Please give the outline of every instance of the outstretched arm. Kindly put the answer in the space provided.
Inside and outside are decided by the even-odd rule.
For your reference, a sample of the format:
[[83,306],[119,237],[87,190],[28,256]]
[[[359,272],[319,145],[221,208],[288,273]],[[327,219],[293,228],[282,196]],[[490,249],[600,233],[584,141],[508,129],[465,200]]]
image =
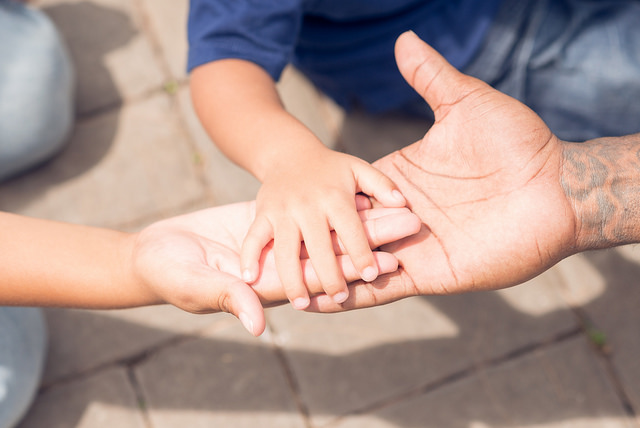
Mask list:
[[422,95],[435,111],[435,123],[422,140],[378,161],[375,165],[394,180],[407,199],[409,207],[423,220],[420,234],[383,247],[398,257],[401,269],[381,278],[371,286],[366,284],[353,285],[350,299],[341,306],[321,296],[314,300],[312,310],[336,311],[390,302],[410,295],[455,293],[507,287],[521,283],[539,274],[563,258],[580,251],[640,241],[640,151],[640,135],[575,143],[560,141],[537,115],[527,107],[476,79],[458,72],[437,53],[413,34],[407,32],[397,41],[396,54],[399,68],[409,83]]
[[[43,306],[58,306],[88,308],[120,308],[169,303],[190,312],[199,313],[225,311],[237,315],[251,333],[257,335],[264,330],[263,304],[273,304],[285,301],[286,297],[276,272],[271,251],[267,251],[261,261],[263,274],[252,287],[240,280],[240,246],[255,214],[255,203],[241,203],[207,209],[158,222],[134,234],[0,213],[0,305]],[[420,221],[406,209],[368,209],[359,212],[371,248],[416,232]],[[307,259],[306,252],[302,252],[300,262],[308,288],[319,293],[321,285]],[[397,260],[389,254],[375,251],[375,260],[381,272],[391,272],[397,268]],[[339,256],[341,271],[348,281],[354,280],[360,276],[347,257]],[[333,235],[334,252],[339,255],[345,252]]]

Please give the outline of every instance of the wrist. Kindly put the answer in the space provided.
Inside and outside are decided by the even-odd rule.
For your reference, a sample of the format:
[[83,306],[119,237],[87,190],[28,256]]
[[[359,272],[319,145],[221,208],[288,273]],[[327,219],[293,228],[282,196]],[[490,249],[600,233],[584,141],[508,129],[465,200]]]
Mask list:
[[564,192],[572,207],[575,218],[575,243],[578,251],[606,248],[640,241],[639,219],[640,215],[640,135],[623,137],[594,139],[581,143],[563,142],[563,162],[561,174],[561,181]]
[[[311,169],[324,162],[321,160],[325,153],[333,152],[332,150],[323,145],[320,141],[307,140],[286,148],[288,149],[273,152],[264,158],[263,162],[263,166],[260,173],[255,176],[263,183],[268,180],[272,176],[281,176],[283,172],[297,174],[297,170],[306,175]],[[312,136],[314,140],[316,136]]]
[[140,240],[139,240],[141,232],[123,234],[118,242],[117,259],[117,269],[114,269],[114,283],[121,285],[129,297],[129,306],[143,306],[166,303],[149,286],[144,274],[144,269],[139,259],[138,249]]

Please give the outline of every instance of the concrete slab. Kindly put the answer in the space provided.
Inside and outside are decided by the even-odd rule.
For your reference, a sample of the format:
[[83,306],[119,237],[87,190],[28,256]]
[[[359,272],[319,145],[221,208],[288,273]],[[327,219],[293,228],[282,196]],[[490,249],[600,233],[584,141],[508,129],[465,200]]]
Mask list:
[[170,97],[160,93],[150,98],[103,115],[79,122],[70,143],[60,155],[36,171],[0,185],[0,209],[21,214],[79,223],[106,226],[117,226],[156,216],[167,216],[206,196],[206,190],[198,175],[194,153],[187,142],[188,137],[182,128]]
[[[605,286],[602,294],[582,307],[593,327],[602,333],[606,341],[606,347],[620,382],[631,403],[637,414],[640,414],[640,335],[638,335],[638,325],[640,325],[640,285],[638,279],[640,275],[640,247],[633,245],[610,250],[589,253],[584,256],[604,280]],[[578,279],[577,273],[572,279]]]
[[169,306],[152,307],[124,310],[102,311],[67,310],[63,309],[46,309],[46,313],[49,332],[49,347],[43,380],[43,385],[51,385],[62,379],[80,376],[84,373],[137,356],[143,355],[158,346],[170,343],[181,335],[186,338],[210,327],[231,322],[238,322],[231,316],[226,314],[196,315],[190,314]]
[[143,8],[148,18],[151,31],[160,48],[162,56],[168,67],[171,74],[171,78],[177,80],[184,80],[187,76],[186,69],[188,45],[187,38],[187,30],[188,0],[143,0]]
[[618,428],[635,426],[620,405],[604,369],[583,338],[579,337],[544,347],[496,366],[463,373],[457,377],[394,402],[385,403],[384,408],[366,414],[349,417],[331,427],[336,428],[389,428],[393,427],[412,428],[490,428],[508,427],[583,428]]
[[40,0],[38,3],[57,25],[67,43],[76,69],[77,79],[77,108],[79,114],[85,115],[139,96],[161,86],[166,77],[162,72],[162,68],[154,54],[151,43],[141,27],[142,18],[134,2],[126,0]]
[[190,341],[162,350],[135,369],[148,407],[150,421],[154,428],[170,428],[182,426],[193,428],[217,427],[252,428],[256,427],[301,428],[306,426],[296,407],[296,400],[289,386],[286,375],[272,346],[264,341],[249,336],[237,322],[202,339]]
[[104,371],[77,381],[67,383],[48,389],[39,395],[34,405],[26,417],[17,428],[32,428],[36,427],[59,428],[102,428],[107,427],[130,428],[147,428],[134,393],[124,369],[117,368]]
[[[384,307],[328,316],[296,312],[288,307],[274,309],[269,312],[269,321],[274,331],[275,340],[283,349],[300,390],[301,396],[314,424],[322,425],[343,414],[368,408],[412,389],[445,379],[455,373],[550,340],[565,334],[577,334],[575,318],[556,292],[556,273],[552,271],[521,286],[499,293],[489,292],[464,295],[406,299]],[[521,302],[518,306],[511,305],[510,301]]]

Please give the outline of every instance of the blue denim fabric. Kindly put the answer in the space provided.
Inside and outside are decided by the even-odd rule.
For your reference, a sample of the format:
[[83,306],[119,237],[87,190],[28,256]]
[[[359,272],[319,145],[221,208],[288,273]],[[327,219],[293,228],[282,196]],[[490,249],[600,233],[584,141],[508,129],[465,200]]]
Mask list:
[[579,141],[606,136],[618,136],[640,132],[640,3],[636,0],[506,0],[489,33],[482,49],[471,64],[463,71],[487,82],[496,88],[520,100],[536,111],[559,138],[570,141]]
[[0,0],[0,181],[47,160],[62,148],[71,130],[73,121],[73,74],[68,55],[54,26],[44,14],[23,4],[8,0]]
[[9,428],[14,426],[25,413],[32,401],[40,381],[47,345],[45,323],[41,309],[31,308],[0,307],[0,428]]

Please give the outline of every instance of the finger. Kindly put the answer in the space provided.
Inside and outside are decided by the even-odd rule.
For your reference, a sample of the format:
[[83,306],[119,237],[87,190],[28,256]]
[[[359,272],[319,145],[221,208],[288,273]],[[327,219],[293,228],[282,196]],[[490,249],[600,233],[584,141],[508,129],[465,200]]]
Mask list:
[[339,268],[333,248],[333,244],[329,227],[325,219],[306,219],[305,224],[302,230],[306,249],[312,264],[325,292],[337,302],[343,302],[348,296],[348,292],[346,283]]
[[349,255],[353,264],[360,274],[361,278],[366,281],[373,281],[378,275],[378,269],[375,263],[368,239],[359,216],[354,212],[346,213],[332,220],[336,236],[344,248],[345,253]]
[[[369,247],[373,249],[385,244],[390,243],[414,234],[420,230],[421,224],[420,218],[405,208],[380,208],[360,212],[360,217],[363,222],[364,231],[367,238]],[[335,233],[332,233],[333,250],[336,255],[348,254],[340,239],[338,239]],[[303,259],[309,258],[305,245],[302,246],[300,258]]]
[[355,175],[358,190],[374,198],[385,207],[402,207],[406,206],[406,200],[396,186],[394,182],[381,172],[374,167],[368,164],[363,164],[362,166],[354,167],[353,171]]
[[356,194],[355,198],[356,206],[357,211],[367,210],[372,208],[372,204],[370,200],[366,195],[360,194]]
[[259,262],[262,252],[265,247],[273,238],[273,230],[270,222],[264,217],[258,216],[251,225],[243,242],[240,257],[243,280],[248,283],[253,283],[259,277]]
[[[310,294],[314,295],[323,293],[322,285],[309,259],[302,259],[301,263],[303,271],[305,283]],[[398,267],[398,260],[394,255],[385,252],[377,251],[372,254],[380,274],[390,273],[396,271]],[[360,280],[361,278],[359,271],[355,268],[349,256],[342,255],[337,257],[338,265],[345,280],[348,283]]]
[[395,272],[390,274],[378,277],[374,282],[370,283],[360,281],[349,285],[349,298],[341,304],[338,304],[327,296],[322,294],[312,297],[310,305],[305,309],[310,312],[315,312],[332,313],[383,305],[393,302],[406,297],[417,295],[417,290],[413,282],[404,270],[400,269]]
[[262,334],[265,328],[266,324],[263,308],[258,297],[249,285],[238,279],[234,279],[227,284],[221,294],[220,299],[220,309],[235,315],[241,322],[247,331],[253,335],[258,336]]
[[398,67],[404,78],[428,103],[438,118],[438,110],[441,105],[453,105],[459,100],[462,94],[469,92],[468,84],[469,78],[458,71],[452,66],[437,52],[427,44],[422,41],[415,33],[408,31],[398,37],[395,47],[395,54]]
[[[208,313],[222,311],[235,315],[252,335],[258,336],[264,331],[266,323],[263,308],[258,296],[252,288],[235,275],[222,271],[217,262],[210,266],[194,265],[182,273],[174,272],[170,273],[170,280],[174,285],[172,292],[172,299],[167,301],[186,311],[194,313]],[[233,266],[228,266],[232,272],[239,272],[239,266],[229,263]]]
[[309,302],[309,297],[303,279],[301,266],[299,261],[301,244],[301,239],[300,232],[297,227],[283,225],[276,228],[273,248],[275,260],[276,268],[284,289],[285,294],[288,299],[296,309],[305,309]]
[[371,248],[376,248],[382,245],[396,241],[415,234],[420,231],[422,224],[421,219],[415,214],[407,210],[402,212],[368,220],[363,223],[365,233],[368,241]]
[[365,209],[357,212],[363,222],[368,220],[372,220],[383,217],[398,214],[411,212],[408,208],[404,207],[397,207],[395,208],[391,207],[387,208],[383,207],[377,207],[375,208]]

